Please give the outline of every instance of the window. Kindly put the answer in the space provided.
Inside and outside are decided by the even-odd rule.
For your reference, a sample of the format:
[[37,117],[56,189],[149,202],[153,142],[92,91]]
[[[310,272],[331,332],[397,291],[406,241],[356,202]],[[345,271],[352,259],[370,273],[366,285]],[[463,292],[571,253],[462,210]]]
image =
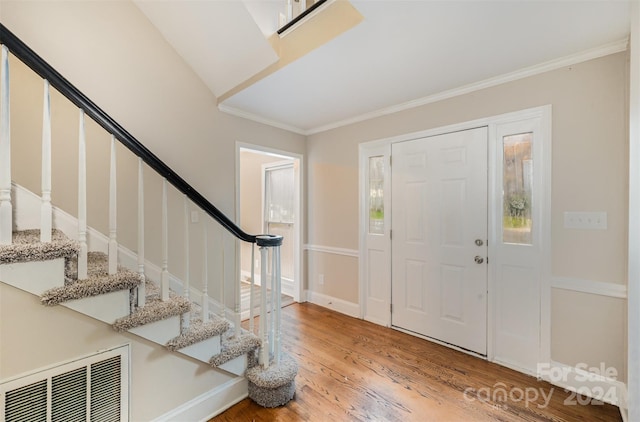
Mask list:
[[503,136],[503,222],[503,242],[515,244],[532,244],[532,185],[533,175],[532,144],[533,132]]
[[384,234],[384,156],[376,156],[372,157],[369,157],[369,233],[374,234]]

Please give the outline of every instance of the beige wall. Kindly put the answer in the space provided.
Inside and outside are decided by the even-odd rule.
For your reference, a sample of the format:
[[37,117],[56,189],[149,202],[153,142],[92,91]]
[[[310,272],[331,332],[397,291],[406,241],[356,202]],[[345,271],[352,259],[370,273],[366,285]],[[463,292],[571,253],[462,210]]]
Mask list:
[[[626,122],[627,54],[619,53],[535,76],[310,136],[307,141],[308,169],[308,243],[343,248],[358,248],[358,144],[364,142],[482,118],[548,104],[553,105],[552,248],[552,275],[626,285],[627,182],[628,178]],[[596,367],[601,361],[624,374],[625,300],[595,295],[552,289],[552,359],[571,365],[582,362]],[[307,258],[308,278],[311,289],[353,302],[358,302],[357,259],[309,251]],[[606,211],[608,215],[608,230],[571,230],[562,228],[564,211]],[[325,277],[325,286],[317,286],[314,281],[322,273],[338,274],[335,278]]]

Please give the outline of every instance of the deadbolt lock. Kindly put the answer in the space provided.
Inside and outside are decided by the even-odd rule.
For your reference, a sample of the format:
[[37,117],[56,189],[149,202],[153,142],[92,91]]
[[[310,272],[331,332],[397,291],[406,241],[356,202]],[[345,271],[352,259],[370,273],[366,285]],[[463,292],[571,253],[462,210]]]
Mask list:
[[476,239],[475,242],[476,245],[479,246],[483,246],[484,243],[483,240],[479,239]]

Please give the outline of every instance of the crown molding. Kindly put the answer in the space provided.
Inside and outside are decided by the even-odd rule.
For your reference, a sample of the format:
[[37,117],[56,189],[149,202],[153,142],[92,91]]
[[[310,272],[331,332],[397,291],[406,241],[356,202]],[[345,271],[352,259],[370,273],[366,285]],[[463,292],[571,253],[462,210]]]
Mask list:
[[306,134],[311,135],[355,123],[383,116],[418,107],[502,84],[536,75],[620,52],[627,50],[628,40],[626,38],[578,53],[538,64],[512,72],[460,87],[388,107],[359,115],[351,118],[335,122],[308,130]]
[[488,88],[562,68],[627,50],[628,46],[628,39],[626,38],[581,52],[528,67],[481,81],[395,105],[359,115],[306,130],[222,104],[217,107],[223,112],[303,135],[308,136],[356,123],[391,114],[444,100]]
[[219,104],[218,109],[223,112],[234,116],[243,118],[277,128],[285,130],[302,135],[308,135],[307,131],[297,127],[281,122],[274,120],[252,113],[232,107],[223,104]]

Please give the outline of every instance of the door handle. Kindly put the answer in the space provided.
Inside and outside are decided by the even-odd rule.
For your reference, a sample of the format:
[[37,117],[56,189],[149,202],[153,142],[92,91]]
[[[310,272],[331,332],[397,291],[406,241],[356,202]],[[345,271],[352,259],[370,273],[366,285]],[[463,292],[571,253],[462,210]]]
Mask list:
[[484,262],[484,258],[483,258],[480,256],[475,256],[474,259],[475,263],[480,264],[482,264]]

